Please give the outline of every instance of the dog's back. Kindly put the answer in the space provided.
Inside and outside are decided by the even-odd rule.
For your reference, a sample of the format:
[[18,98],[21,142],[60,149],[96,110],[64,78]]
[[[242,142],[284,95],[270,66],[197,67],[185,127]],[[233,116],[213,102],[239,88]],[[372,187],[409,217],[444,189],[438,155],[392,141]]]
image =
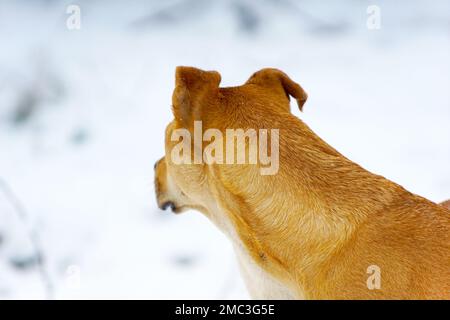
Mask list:
[[448,200],[446,201],[441,203],[441,205],[449,209],[450,209],[450,200]]
[[[406,192],[404,197],[397,200],[380,212],[374,212],[355,234],[355,240],[350,242],[346,249],[336,256],[334,267],[337,275],[341,269],[341,279],[333,282],[341,284],[331,296],[335,298],[360,299],[450,299],[450,212],[447,208],[433,203],[425,199]],[[370,282],[371,272],[375,271],[379,272],[380,281],[378,287],[370,288],[370,284],[361,281],[362,278]],[[345,290],[345,283],[351,283],[350,290]]]

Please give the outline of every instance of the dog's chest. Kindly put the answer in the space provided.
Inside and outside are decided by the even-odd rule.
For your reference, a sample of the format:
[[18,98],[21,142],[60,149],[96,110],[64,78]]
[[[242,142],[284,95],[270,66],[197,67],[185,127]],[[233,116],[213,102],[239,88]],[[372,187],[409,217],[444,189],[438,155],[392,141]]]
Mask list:
[[229,219],[216,207],[215,214],[211,217],[216,226],[224,232],[231,240],[237,256],[242,274],[248,290],[253,299],[302,299],[298,295],[291,292],[289,288],[284,285],[261,267],[249,254],[246,247],[241,240],[235,228]]
[[296,298],[290,290],[262,268],[254,261],[241,245],[234,245],[241,269],[242,274],[248,290],[253,299],[292,299]]

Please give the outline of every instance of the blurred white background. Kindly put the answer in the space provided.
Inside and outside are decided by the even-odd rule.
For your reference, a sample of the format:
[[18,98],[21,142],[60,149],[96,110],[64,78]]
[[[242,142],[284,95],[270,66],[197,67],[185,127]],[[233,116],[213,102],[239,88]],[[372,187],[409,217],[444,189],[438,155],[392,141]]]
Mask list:
[[[158,298],[215,299],[248,298],[229,242],[208,220],[195,211],[176,216],[158,209],[154,200],[153,165],[164,153],[164,128],[172,117],[170,106],[176,65],[189,65],[221,72],[223,86],[240,85],[257,69],[270,66],[282,69],[305,88],[310,96],[301,115],[293,104],[293,111],[325,140],[355,162],[402,185],[411,191],[438,202],[450,197],[450,2],[443,0],[349,1],[267,0],[87,1],[18,1],[0,1],[0,298]],[[81,29],[67,29],[67,6],[77,4],[81,11]],[[381,14],[380,29],[368,29],[368,5],[378,5]]]

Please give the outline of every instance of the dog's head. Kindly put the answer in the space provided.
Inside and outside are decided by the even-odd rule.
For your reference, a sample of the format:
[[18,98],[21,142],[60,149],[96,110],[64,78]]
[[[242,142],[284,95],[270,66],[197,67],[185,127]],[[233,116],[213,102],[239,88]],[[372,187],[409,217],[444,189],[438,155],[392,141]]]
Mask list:
[[[245,84],[239,87],[219,88],[221,77],[217,71],[205,71],[190,67],[177,67],[175,77],[175,87],[172,98],[172,108],[174,119],[166,128],[165,156],[155,163],[155,186],[158,206],[163,209],[170,207],[176,213],[189,209],[196,209],[208,215],[219,205],[233,197],[249,197],[243,192],[252,193],[248,185],[255,185],[255,175],[266,177],[266,182],[270,182],[270,175],[267,168],[273,165],[269,160],[275,161],[275,151],[278,152],[274,128],[279,130],[290,113],[290,96],[294,97],[301,109],[308,97],[301,87],[282,72],[276,69],[263,69],[253,74]],[[237,136],[229,139],[228,134],[230,129],[243,131],[245,146],[239,150]],[[251,162],[252,147],[265,149],[266,154],[257,151],[256,162]],[[240,159],[239,151],[244,151],[243,159]],[[230,146],[230,140],[237,142]],[[266,161],[261,163],[263,155]],[[265,137],[268,145],[264,146]]]

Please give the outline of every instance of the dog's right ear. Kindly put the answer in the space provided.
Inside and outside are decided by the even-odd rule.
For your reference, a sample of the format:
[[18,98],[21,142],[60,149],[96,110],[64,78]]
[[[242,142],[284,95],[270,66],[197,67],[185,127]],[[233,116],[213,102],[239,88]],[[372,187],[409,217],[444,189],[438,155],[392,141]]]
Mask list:
[[183,127],[190,127],[195,120],[201,120],[201,109],[205,106],[208,98],[217,91],[221,80],[221,77],[219,73],[215,71],[205,71],[191,67],[177,66],[175,74],[175,88],[172,97],[172,107],[175,118]]
[[299,84],[290,79],[285,73],[280,70],[272,68],[265,68],[256,72],[247,80],[246,84],[254,84],[262,86],[269,88],[286,96],[289,102],[289,96],[295,97],[299,108],[301,112],[304,104],[306,102],[308,95]]

